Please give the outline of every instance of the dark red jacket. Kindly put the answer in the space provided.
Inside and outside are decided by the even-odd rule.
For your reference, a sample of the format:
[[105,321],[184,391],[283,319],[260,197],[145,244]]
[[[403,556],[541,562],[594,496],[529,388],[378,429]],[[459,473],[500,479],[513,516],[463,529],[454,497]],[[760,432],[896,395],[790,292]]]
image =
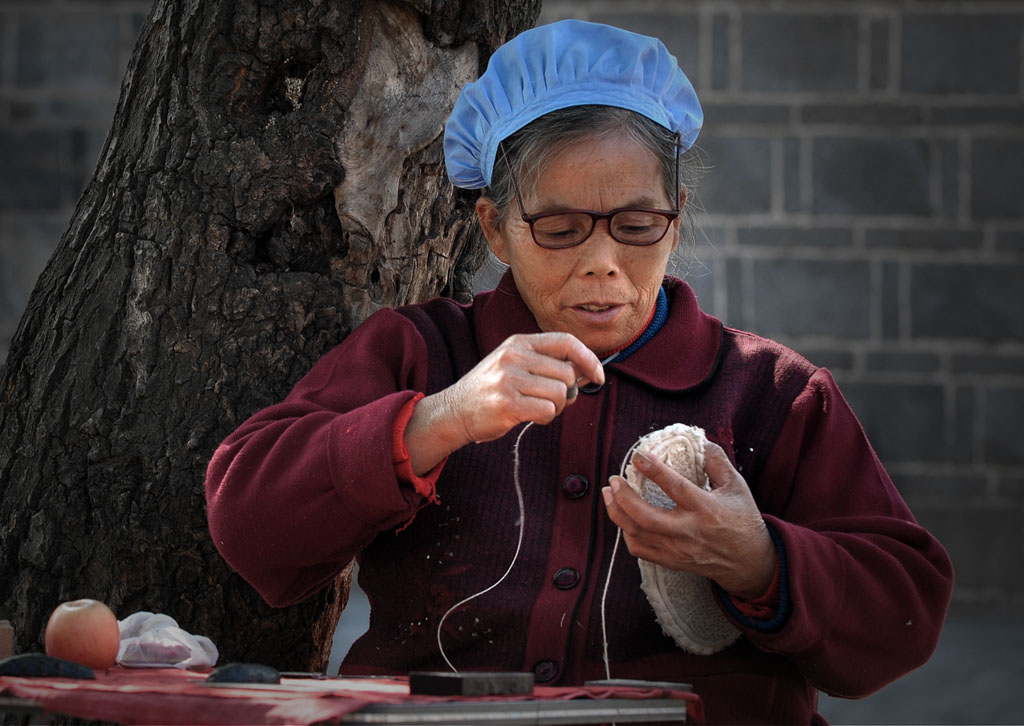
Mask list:
[[[444,622],[444,651],[459,670],[532,670],[553,685],[603,678],[600,601],[615,534],[598,492],[639,436],[675,422],[699,425],[722,446],[747,481],[785,557],[780,608],[772,622],[747,619],[719,592],[722,607],[745,636],[723,652],[705,656],[686,654],[663,634],[641,590],[637,562],[620,546],[606,603],[611,677],[690,682],[705,701],[708,721],[796,723],[814,721],[817,688],[846,697],[865,696],[926,661],[937,641],[952,589],[951,563],[941,545],[914,521],[829,373],[774,342],[726,327],[700,310],[688,285],[666,277],[670,317],[654,338],[623,362],[606,366],[607,385],[581,397],[552,424],[527,430],[520,451],[526,512],[523,550],[510,576],[496,589],[458,609]],[[360,584],[371,601],[370,630],[351,649],[342,667],[345,673],[404,673],[411,669],[447,670],[437,646],[437,622],[450,606],[496,581],[510,563],[518,535],[518,506],[512,479],[513,446],[519,427],[498,441],[465,447],[448,458],[436,483],[436,503],[396,476],[392,443],[396,415],[419,392],[432,393],[450,385],[511,334],[539,331],[508,274],[495,291],[479,295],[470,307],[443,300],[375,314],[318,363],[283,402],[254,415],[221,445],[210,464],[206,483],[210,530],[221,553],[272,605],[301,601],[329,581],[354,557],[360,557]]]

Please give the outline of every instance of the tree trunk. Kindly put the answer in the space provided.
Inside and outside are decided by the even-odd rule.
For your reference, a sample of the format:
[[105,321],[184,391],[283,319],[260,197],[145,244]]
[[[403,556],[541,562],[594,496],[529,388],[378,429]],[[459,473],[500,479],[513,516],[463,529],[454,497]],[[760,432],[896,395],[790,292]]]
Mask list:
[[313,362],[372,311],[443,294],[465,299],[483,252],[471,233],[472,195],[454,192],[445,177],[440,135],[459,87],[477,76],[496,45],[535,22],[541,0],[291,0],[268,3],[255,0],[156,0],[128,67],[114,122],[95,173],[54,255],[38,282],[0,373],[0,617],[14,621],[18,652],[40,650],[47,616],[60,601],[82,597],[102,599],[122,617],[140,609],[168,613],[190,632],[210,636],[222,650],[221,662],[247,660],[287,669],[326,669],[335,624],[348,596],[348,574],[303,604],[272,610],[217,555],[207,531],[202,487],[206,464],[217,444],[252,412],[281,399]]

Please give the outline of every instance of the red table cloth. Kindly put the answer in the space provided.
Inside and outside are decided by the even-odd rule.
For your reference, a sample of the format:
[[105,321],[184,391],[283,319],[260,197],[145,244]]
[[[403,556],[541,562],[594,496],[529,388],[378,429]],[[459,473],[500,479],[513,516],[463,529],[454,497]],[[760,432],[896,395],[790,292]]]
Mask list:
[[[110,721],[128,724],[307,724],[337,721],[374,703],[433,703],[466,700],[481,701],[485,698],[447,697],[410,695],[406,679],[349,678],[337,679],[283,678],[280,685],[204,685],[205,674],[172,669],[133,669],[116,667],[98,673],[96,680],[46,678],[0,677],[0,694],[29,700],[47,711],[89,720]],[[625,699],[673,698],[686,700],[688,723],[703,723],[703,705],[696,694],[662,688],[607,686],[573,687],[550,687],[536,686],[532,695],[496,697],[490,700],[551,700],[620,698]]]

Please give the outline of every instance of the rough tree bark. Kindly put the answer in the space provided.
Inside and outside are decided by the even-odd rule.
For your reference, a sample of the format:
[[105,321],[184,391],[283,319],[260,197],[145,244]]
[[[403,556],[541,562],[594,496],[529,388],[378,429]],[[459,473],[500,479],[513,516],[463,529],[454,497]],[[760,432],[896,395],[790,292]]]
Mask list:
[[495,46],[536,21],[541,0],[220,0],[156,0],[128,67],[115,119],[95,173],[57,250],[38,282],[0,375],[0,615],[16,623],[18,652],[40,650],[47,616],[60,601],[80,597],[103,599],[121,616],[141,609],[169,613],[188,630],[214,638],[223,659],[257,661],[288,669],[325,669],[335,625],[349,593],[345,575],[305,604],[274,611],[216,555],[206,527],[202,484],[206,464],[217,443],[250,413],[281,398],[316,359],[373,310],[443,294],[466,297],[483,253],[470,239],[471,196],[453,191],[444,176],[440,133],[459,86],[477,76]]

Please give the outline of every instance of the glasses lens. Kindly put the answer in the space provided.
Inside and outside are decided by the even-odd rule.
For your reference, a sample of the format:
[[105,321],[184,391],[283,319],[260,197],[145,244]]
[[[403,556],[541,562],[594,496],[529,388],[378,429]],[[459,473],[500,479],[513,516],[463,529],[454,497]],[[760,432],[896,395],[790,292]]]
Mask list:
[[552,248],[557,248],[573,246],[580,243],[589,235],[593,225],[593,220],[589,215],[583,214],[571,213],[567,214],[554,214],[536,217],[532,224],[533,235],[536,242],[543,247]]
[[671,220],[664,216],[637,210],[627,210],[615,214],[611,220],[611,231],[614,238],[623,243],[641,245],[652,244],[660,240],[664,235]]

